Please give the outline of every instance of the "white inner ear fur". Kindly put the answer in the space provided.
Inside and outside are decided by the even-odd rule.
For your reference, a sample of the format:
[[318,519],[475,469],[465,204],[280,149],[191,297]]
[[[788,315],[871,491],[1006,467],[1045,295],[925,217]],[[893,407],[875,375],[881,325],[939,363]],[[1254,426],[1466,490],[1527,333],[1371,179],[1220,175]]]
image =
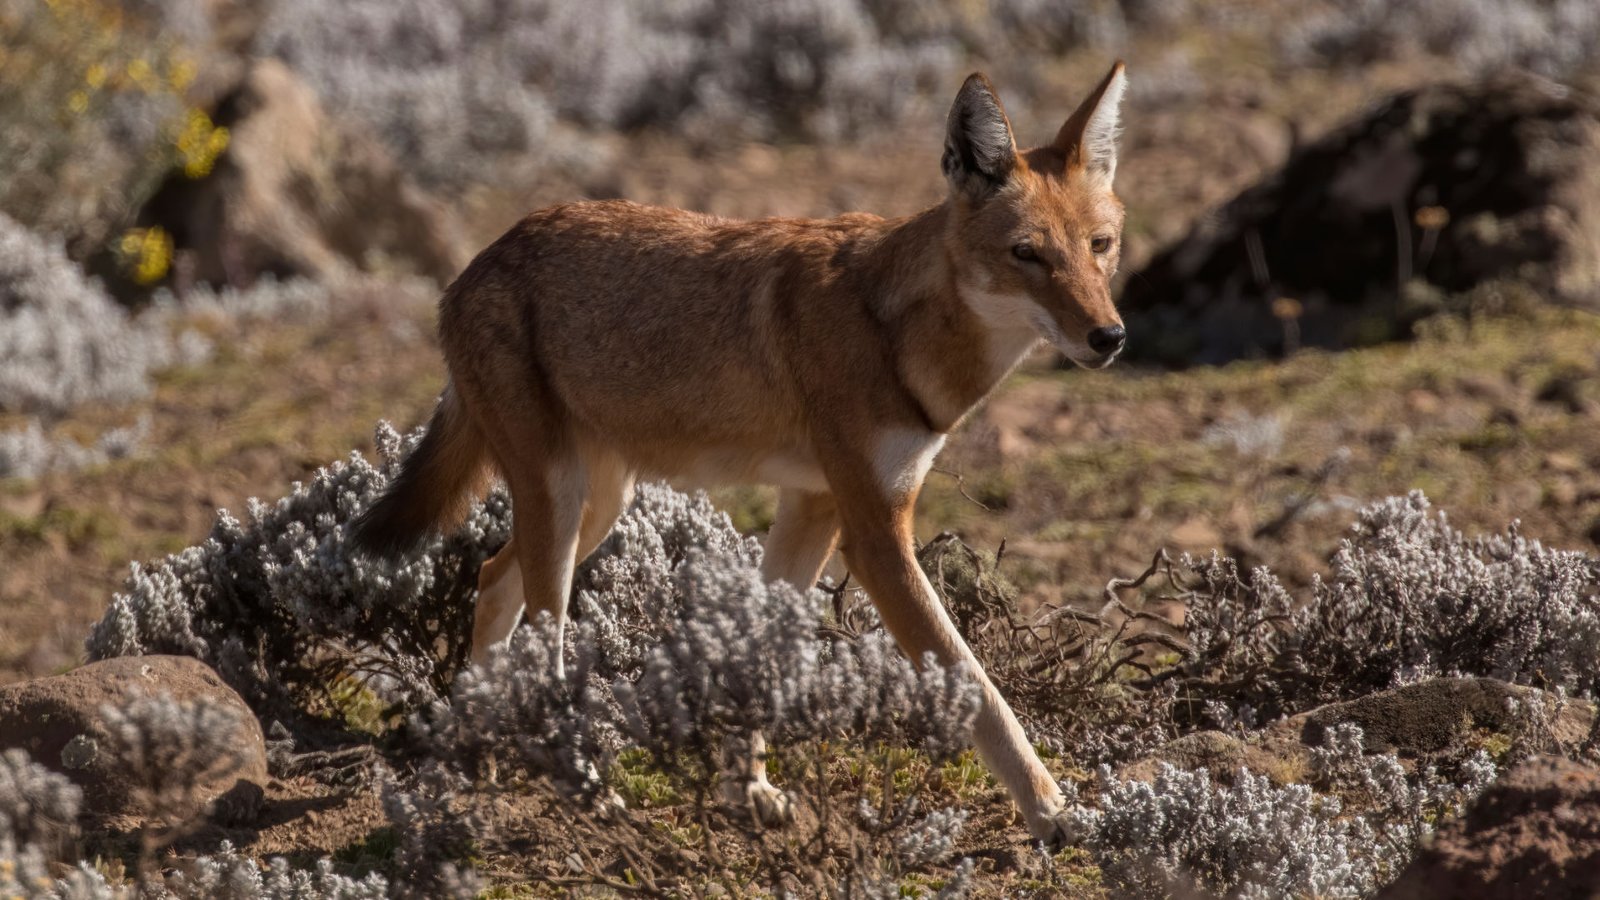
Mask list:
[[1086,125],[1082,141],[1086,166],[1089,172],[1103,178],[1108,182],[1114,178],[1117,162],[1117,147],[1120,129],[1120,108],[1126,87],[1126,73],[1119,69],[1112,78]]
[[985,172],[992,172],[999,168],[1007,158],[1015,154],[1014,140],[1004,116],[995,99],[985,91],[979,90],[971,102],[972,117],[968,121],[969,128],[966,135],[978,163]]
[[985,175],[996,178],[1010,168],[1009,160],[1017,154],[1014,139],[998,98],[978,80],[968,80],[953,103],[947,122],[946,150],[947,158],[946,175],[952,178],[958,178],[954,165],[959,165],[963,148],[970,151],[973,164]]

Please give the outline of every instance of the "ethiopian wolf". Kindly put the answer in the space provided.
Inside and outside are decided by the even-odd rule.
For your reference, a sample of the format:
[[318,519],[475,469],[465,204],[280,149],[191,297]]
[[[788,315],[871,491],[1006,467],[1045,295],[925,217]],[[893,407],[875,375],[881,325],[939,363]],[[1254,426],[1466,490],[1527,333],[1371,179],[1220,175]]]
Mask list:
[[[773,219],[742,221],[615,201],[570,203],[533,212],[480,254],[441,297],[438,329],[450,376],[425,436],[387,493],[357,523],[354,542],[366,552],[396,557],[451,520],[496,472],[509,485],[515,514],[512,540],[481,570],[472,649],[475,660],[508,637],[523,611],[563,618],[575,566],[608,534],[640,476],[775,485],[782,493],[765,552],[765,575],[810,588],[837,548],[906,655],[969,665],[982,684],[984,703],[975,732],[977,750],[1010,792],[1036,838],[1061,840],[1063,798],[1001,694],[983,673],[914,558],[912,515],[919,488],[948,434],[1043,338],[1086,369],[1108,366],[1124,346],[1125,332],[1110,295],[1125,212],[1112,189],[1124,71],[1119,61],[1045,146],[1018,151],[1001,101],[981,73],[966,79],[949,113],[942,160],[949,195],[937,206],[901,219],[854,213],[827,220]],[[766,781],[759,761],[748,761],[738,788],[763,820],[783,819],[787,802]]]

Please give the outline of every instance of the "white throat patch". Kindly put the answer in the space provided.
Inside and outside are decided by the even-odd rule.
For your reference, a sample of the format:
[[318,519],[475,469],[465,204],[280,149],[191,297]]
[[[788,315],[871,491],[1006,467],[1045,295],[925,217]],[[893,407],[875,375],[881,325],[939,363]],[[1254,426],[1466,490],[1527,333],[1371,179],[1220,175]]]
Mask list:
[[997,383],[1021,362],[1042,338],[1065,351],[1066,341],[1049,313],[1025,293],[1005,293],[969,285],[959,287],[959,295],[984,326],[986,337],[986,355],[991,383]]

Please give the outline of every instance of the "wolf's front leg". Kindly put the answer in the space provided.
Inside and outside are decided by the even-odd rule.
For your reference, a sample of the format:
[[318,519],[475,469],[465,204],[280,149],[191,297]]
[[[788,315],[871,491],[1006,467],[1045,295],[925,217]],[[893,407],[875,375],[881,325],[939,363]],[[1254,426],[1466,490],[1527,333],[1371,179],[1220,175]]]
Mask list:
[[[842,551],[850,571],[864,585],[890,634],[910,660],[919,664],[930,651],[942,665],[965,665],[981,685],[983,704],[974,728],[974,744],[986,764],[1007,789],[1035,837],[1055,845],[1067,839],[1061,816],[1065,804],[1061,790],[1033,749],[1014,713],[972,654],[916,560],[913,546],[912,512],[922,473],[917,471],[915,479],[880,478],[875,485],[864,478],[853,478],[850,484],[834,484],[843,526]],[[872,472],[868,467],[842,467],[840,478],[851,478],[851,472]]]

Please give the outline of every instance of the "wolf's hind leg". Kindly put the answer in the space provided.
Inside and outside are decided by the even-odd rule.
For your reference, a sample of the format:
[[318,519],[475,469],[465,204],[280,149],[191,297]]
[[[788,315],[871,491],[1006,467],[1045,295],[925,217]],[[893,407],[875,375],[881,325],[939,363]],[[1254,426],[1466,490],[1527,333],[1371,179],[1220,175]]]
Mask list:
[[[813,587],[834,550],[839,534],[837,510],[832,495],[785,489],[780,495],[778,515],[766,541],[763,560],[763,576],[768,581],[786,581],[803,591]],[[788,824],[794,818],[790,798],[768,780],[766,765],[766,744],[761,732],[755,731],[747,741],[731,737],[725,741],[723,749],[722,793],[726,803],[736,809],[747,811],[753,820],[762,826],[773,827]]]
[[471,661],[476,664],[484,664],[493,650],[510,636],[521,617],[525,601],[522,574],[516,556],[516,542],[513,538],[505,544],[497,554],[482,565],[478,579],[478,596],[474,617],[471,651]]

